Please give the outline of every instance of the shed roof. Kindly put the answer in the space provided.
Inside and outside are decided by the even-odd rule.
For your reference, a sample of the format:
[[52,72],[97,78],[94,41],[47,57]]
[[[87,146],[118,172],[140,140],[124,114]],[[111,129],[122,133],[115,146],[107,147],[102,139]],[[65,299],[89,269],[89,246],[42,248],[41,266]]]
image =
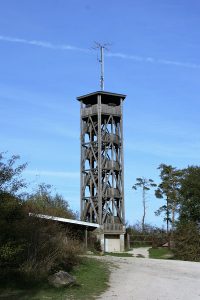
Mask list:
[[76,220],[70,219],[59,217],[52,216],[48,215],[39,214],[29,213],[29,216],[32,216],[45,219],[56,221],[64,223],[67,223],[77,225],[88,227],[95,228],[93,229],[98,228],[101,226],[99,224],[87,222]]

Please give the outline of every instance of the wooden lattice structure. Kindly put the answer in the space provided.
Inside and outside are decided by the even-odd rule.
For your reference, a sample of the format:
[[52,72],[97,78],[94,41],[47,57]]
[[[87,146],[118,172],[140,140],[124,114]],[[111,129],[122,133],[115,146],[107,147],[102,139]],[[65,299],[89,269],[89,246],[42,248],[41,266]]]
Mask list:
[[81,176],[81,188],[80,192],[81,212],[81,220],[98,224],[102,226],[104,233],[123,233],[125,220],[124,201],[124,177],[123,134],[123,102],[126,96],[121,94],[117,94],[101,91],[78,97],[81,105],[80,112],[81,132],[80,136],[81,142],[81,164],[80,168]]

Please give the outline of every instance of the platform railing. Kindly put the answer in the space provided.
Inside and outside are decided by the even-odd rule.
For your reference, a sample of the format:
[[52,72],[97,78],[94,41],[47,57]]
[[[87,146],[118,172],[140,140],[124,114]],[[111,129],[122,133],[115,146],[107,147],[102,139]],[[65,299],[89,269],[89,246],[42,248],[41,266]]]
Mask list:
[[124,228],[123,224],[113,223],[105,223],[104,226],[104,232],[122,232],[123,230],[123,226]]
[[[121,115],[121,107],[119,106],[114,106],[114,107],[104,104],[102,104],[101,107],[101,113],[104,114],[119,116]],[[90,115],[94,115],[98,113],[98,105],[96,104],[89,107],[82,108],[81,113],[82,117],[86,117]]]

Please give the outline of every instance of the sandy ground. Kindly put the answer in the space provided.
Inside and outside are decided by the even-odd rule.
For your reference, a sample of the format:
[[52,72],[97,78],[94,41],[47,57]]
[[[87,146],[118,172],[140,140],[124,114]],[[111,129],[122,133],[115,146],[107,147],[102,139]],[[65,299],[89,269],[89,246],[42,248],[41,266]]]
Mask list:
[[[102,259],[113,263],[113,265],[109,284],[111,285],[106,292],[96,299],[105,299],[126,300],[177,300],[175,299],[184,300],[200,300],[200,263],[189,262],[168,260],[160,260],[145,258],[140,258],[135,256],[125,258],[106,256],[102,257]],[[142,250],[134,249],[134,254],[140,254],[146,256],[148,247]]]

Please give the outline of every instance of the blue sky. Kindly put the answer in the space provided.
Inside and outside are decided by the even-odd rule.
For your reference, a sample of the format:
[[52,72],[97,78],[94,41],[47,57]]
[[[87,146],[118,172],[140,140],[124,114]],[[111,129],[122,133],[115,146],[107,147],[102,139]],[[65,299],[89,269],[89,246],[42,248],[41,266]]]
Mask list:
[[[79,210],[79,160],[80,155],[79,134],[79,104],[75,97],[99,90],[99,66],[97,60],[97,52],[91,49],[95,41],[112,43],[105,57],[105,91],[128,94],[124,104],[125,188],[126,220],[130,223],[134,223],[142,218],[141,193],[131,189],[136,177],[144,176],[159,181],[157,166],[161,163],[171,164],[176,167],[181,168],[194,164],[199,164],[200,142],[199,134],[200,130],[199,114],[200,106],[199,96],[200,92],[200,43],[200,3],[196,0],[187,1],[133,0],[116,1],[76,0],[29,0],[0,0],[0,146],[0,151],[8,151],[8,155],[19,154],[22,162],[28,161],[28,166],[24,175],[32,187],[41,182],[51,183],[57,192],[62,194],[74,210]],[[162,225],[162,218],[154,217],[154,212],[161,204],[150,191],[148,199],[147,223]]]

